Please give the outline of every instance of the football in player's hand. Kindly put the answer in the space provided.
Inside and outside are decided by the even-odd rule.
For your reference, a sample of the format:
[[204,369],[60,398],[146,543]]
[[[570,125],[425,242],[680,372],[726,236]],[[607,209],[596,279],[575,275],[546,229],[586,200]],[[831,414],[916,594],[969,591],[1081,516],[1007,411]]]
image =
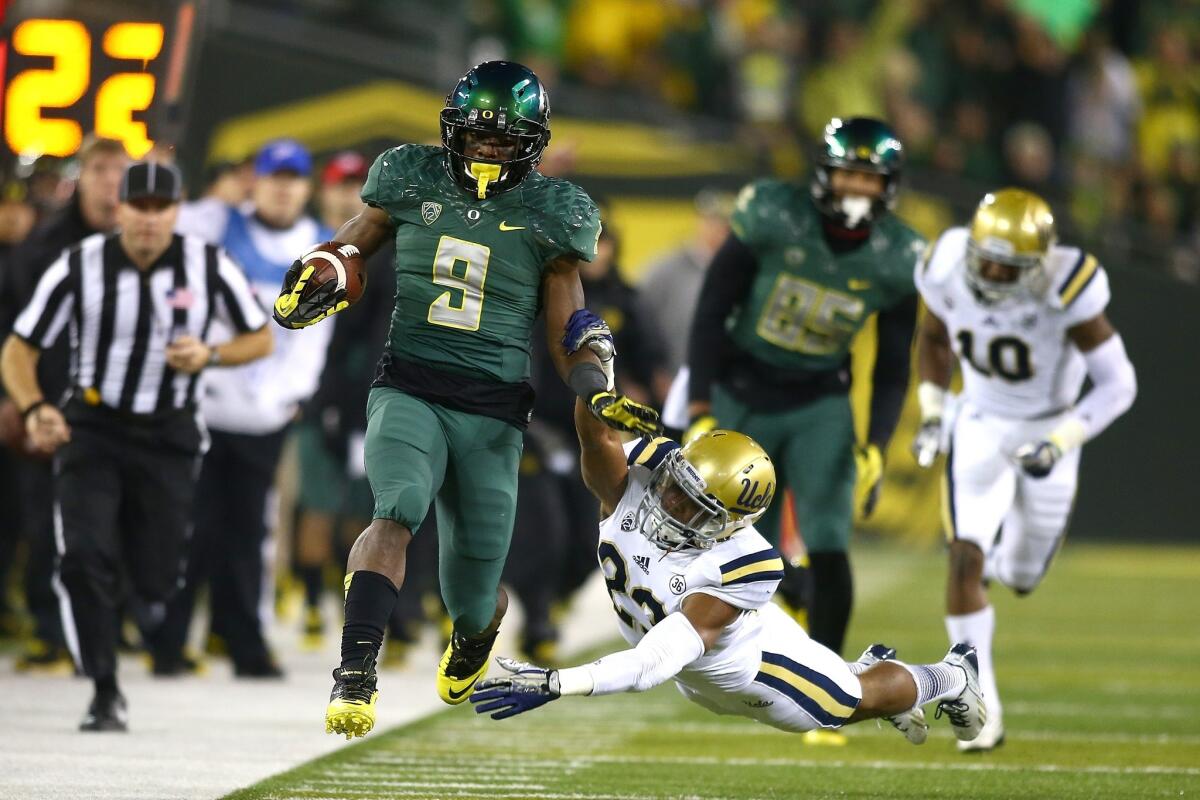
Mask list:
[[345,291],[344,300],[353,305],[362,295],[366,282],[366,273],[365,262],[356,246],[334,242],[326,242],[315,246],[302,256],[301,261],[304,267],[313,266],[314,270],[304,294],[308,296],[318,288],[332,282],[337,289]]

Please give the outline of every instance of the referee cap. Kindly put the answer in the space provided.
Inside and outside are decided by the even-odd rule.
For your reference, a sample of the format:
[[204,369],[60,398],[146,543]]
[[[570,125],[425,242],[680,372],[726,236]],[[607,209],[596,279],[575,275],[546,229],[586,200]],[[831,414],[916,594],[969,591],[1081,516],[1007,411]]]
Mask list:
[[181,199],[182,187],[182,179],[179,170],[173,165],[151,162],[137,162],[127,168],[120,187],[120,201],[125,202],[143,198],[156,198],[176,202]]

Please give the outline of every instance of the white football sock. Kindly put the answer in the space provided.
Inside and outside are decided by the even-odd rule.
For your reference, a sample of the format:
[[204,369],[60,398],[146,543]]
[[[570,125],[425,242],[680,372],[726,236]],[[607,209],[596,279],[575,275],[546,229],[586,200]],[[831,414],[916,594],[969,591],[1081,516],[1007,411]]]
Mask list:
[[956,698],[962,694],[966,686],[967,679],[962,669],[954,665],[943,663],[924,665],[909,665],[896,661],[911,674],[917,687],[917,701],[914,707],[919,707],[931,702]]
[[998,717],[1001,712],[1001,704],[997,688],[992,657],[992,643],[995,625],[995,617],[994,608],[989,604],[979,611],[962,615],[948,615],[945,619],[946,628],[951,644],[966,642],[975,648],[978,661],[980,686],[988,712]]

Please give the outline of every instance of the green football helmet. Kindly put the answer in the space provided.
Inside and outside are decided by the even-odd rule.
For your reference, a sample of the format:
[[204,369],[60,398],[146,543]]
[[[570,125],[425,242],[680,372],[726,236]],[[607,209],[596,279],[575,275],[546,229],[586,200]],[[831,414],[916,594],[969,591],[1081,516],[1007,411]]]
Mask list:
[[[904,157],[903,146],[893,130],[886,124],[876,119],[864,117],[844,119],[833,118],[825,128],[822,144],[816,156],[810,191],[816,206],[826,218],[843,227],[854,228],[864,222],[868,223],[894,208]],[[842,198],[836,197],[831,187],[831,171],[835,168],[864,171],[883,175],[885,182],[884,193],[872,201],[868,209],[852,218],[842,206]]]
[[[548,95],[535,73],[523,65],[505,61],[488,61],[475,66],[462,77],[447,97],[446,105],[440,116],[442,143],[447,155],[446,166],[451,178],[464,189],[482,200],[518,186],[537,165],[550,138]],[[470,134],[498,137],[513,146],[513,157],[505,159],[468,157],[466,150]]]

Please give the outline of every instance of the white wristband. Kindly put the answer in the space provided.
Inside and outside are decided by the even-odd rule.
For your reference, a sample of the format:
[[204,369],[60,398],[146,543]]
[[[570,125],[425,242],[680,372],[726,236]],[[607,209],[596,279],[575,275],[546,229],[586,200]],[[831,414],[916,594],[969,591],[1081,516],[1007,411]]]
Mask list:
[[922,381],[918,387],[917,394],[922,420],[941,418],[943,414],[947,390],[931,381]]
[[1087,440],[1087,430],[1082,421],[1071,414],[1051,432],[1048,438],[1064,453],[1081,446]]
[[578,696],[591,694],[594,688],[594,682],[589,666],[558,669],[560,695],[566,696],[571,695]]

